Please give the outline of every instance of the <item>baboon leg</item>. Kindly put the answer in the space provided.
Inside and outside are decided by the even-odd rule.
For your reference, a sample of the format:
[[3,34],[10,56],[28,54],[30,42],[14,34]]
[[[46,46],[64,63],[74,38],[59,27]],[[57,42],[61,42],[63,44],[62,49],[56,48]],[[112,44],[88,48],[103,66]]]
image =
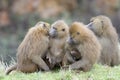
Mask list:
[[33,56],[31,57],[33,62],[38,65],[40,69],[42,69],[46,71],[49,71],[49,68],[45,62],[41,57],[37,56]]
[[116,55],[116,56],[112,58],[111,65],[111,66],[118,65],[119,65],[119,56]]
[[79,69],[84,71],[88,71],[92,68],[92,64],[90,64],[88,60],[80,60],[78,61],[77,61],[69,66],[70,69]]
[[12,71],[17,69],[17,64],[14,65],[10,67],[10,68],[6,70],[5,74],[7,75]]
[[63,67],[68,64],[68,60],[66,55],[65,55],[62,61],[62,65]]
[[17,67],[17,70],[25,73],[30,73],[38,71],[39,69],[37,65],[33,63],[30,63],[26,64],[22,64]]
[[102,53],[102,54],[99,60],[99,63],[103,65],[109,65],[110,67],[111,63],[111,57],[110,56],[106,56],[107,54],[106,55]]

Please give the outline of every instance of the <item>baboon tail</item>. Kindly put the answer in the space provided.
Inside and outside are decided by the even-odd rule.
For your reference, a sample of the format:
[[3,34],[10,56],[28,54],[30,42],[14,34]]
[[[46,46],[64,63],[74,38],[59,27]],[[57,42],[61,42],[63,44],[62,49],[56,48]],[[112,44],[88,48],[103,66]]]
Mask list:
[[5,74],[7,75],[12,71],[17,69],[17,64],[14,65],[10,67],[10,68],[6,70]]

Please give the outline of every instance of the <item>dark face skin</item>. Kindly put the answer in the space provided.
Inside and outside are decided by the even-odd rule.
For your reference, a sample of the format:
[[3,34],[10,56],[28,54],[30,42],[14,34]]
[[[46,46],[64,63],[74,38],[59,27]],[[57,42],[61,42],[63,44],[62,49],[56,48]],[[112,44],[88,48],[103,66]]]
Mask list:
[[87,26],[88,28],[92,30],[93,23],[91,21]]
[[72,37],[69,37],[67,41],[68,44],[71,45],[75,45],[75,43]]
[[49,34],[52,38],[56,37],[57,35],[57,29],[55,28],[51,28]]
[[77,49],[73,49],[70,53],[74,60],[76,61],[81,59],[81,57],[80,53]]

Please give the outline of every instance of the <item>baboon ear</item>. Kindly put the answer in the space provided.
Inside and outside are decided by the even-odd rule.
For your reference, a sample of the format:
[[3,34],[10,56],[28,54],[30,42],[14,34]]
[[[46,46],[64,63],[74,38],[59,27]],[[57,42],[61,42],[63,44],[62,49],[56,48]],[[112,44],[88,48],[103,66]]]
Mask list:
[[39,25],[40,26],[44,28],[50,28],[50,24],[46,22],[40,22],[38,23]]
[[45,28],[48,26],[44,23],[43,26]]
[[101,21],[102,29],[104,29],[104,21]]

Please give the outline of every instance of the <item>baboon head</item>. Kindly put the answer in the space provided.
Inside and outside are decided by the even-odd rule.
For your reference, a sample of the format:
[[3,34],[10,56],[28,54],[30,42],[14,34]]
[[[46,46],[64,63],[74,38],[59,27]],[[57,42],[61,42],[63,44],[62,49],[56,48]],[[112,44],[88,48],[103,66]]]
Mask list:
[[52,24],[49,34],[52,38],[62,38],[67,36],[69,31],[69,29],[67,25],[64,21],[60,20],[56,21],[56,22]]
[[108,17],[101,15],[99,16],[98,16],[91,18],[91,20],[89,21],[91,21],[87,26],[88,28],[92,30],[95,34],[99,36],[103,34],[104,34],[104,31],[105,33],[109,26],[112,26],[111,21]]
[[39,27],[41,30],[42,32],[42,29],[44,33],[45,31],[45,34],[49,34],[50,26],[50,24],[49,23],[40,21],[41,22],[38,22],[35,26],[35,27]]
[[80,59],[81,59],[81,55],[79,51],[77,49],[73,49],[70,53],[73,59],[76,61]]
[[85,39],[86,40],[88,36],[86,35],[88,34],[86,30],[85,32],[86,29],[84,27],[86,26],[83,24],[78,22],[74,22],[71,26],[69,30],[70,34],[70,35],[67,41],[70,45],[79,45],[82,41],[83,43]]

